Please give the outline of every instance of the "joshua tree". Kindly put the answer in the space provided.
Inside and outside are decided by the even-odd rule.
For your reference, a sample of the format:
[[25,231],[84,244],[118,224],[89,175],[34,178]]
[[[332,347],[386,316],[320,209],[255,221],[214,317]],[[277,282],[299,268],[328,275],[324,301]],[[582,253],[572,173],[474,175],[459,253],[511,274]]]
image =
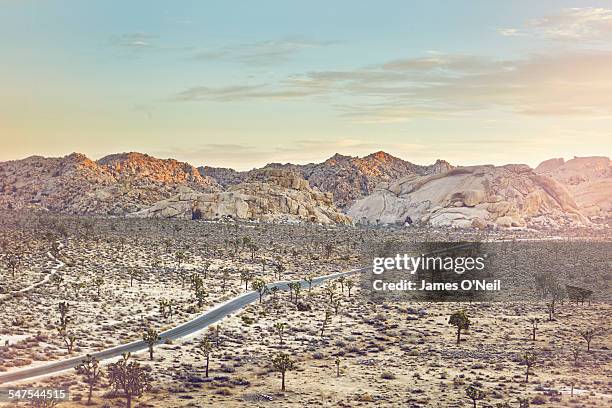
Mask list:
[[461,338],[460,339],[461,331],[469,329],[471,323],[467,315],[463,309],[452,314],[449,319],[448,324],[452,325],[457,327],[457,344],[460,344]]
[[309,293],[310,293],[312,289],[313,277],[310,275],[309,275],[303,279],[309,284],[308,289]]
[[160,312],[165,319],[168,315],[167,313],[168,301],[165,299],[160,299],[159,302],[159,308]]
[[253,281],[251,285],[254,290],[258,293],[259,297],[259,301],[261,304],[263,296],[267,291],[267,287],[265,282],[261,279],[257,279]]
[[64,342],[68,353],[71,353],[73,349],[77,338],[74,334],[70,334],[65,330],[67,329],[58,328],[58,333]]
[[349,298],[351,294],[351,290],[354,286],[354,281],[350,279],[348,279],[347,278],[346,283],[348,294],[348,296]]
[[333,307],[334,313],[336,315],[338,315],[341,304],[341,300],[339,299],[335,299],[332,304],[331,306]]
[[203,288],[199,287],[198,287],[195,292],[195,295],[197,302],[198,307],[202,307],[206,298],[208,295],[208,294]]
[[245,291],[248,290],[248,284],[251,280],[253,278],[253,274],[247,271],[243,271],[240,275],[241,279],[245,284]]
[[281,391],[286,391],[285,382],[286,372],[290,371],[295,369],[295,363],[290,357],[290,356],[284,353],[280,353],[272,358],[273,370],[281,373]]
[[228,281],[230,277],[229,271],[225,269],[221,275],[221,288],[224,292]]
[[340,377],[340,365],[341,361],[339,356],[336,356],[335,361],[336,369],[336,373],[337,377]]
[[536,364],[537,358],[536,354],[533,352],[525,352],[525,353],[521,355],[521,359],[522,363],[526,366],[525,381],[525,383],[528,383],[529,375],[531,371],[531,367],[532,367]]
[[209,363],[211,354],[213,349],[213,345],[209,338],[206,336],[198,345],[198,349],[200,353],[204,356],[206,360],[205,373],[205,377],[208,378],[209,374]]
[[285,324],[287,323],[280,322],[276,322],[273,327],[275,332],[279,337],[280,342],[281,346],[284,342],[284,332],[287,325]]
[[530,320],[532,327],[532,341],[535,341],[536,339],[536,332],[538,328],[539,323],[539,319],[537,318],[531,318]]
[[58,307],[60,314],[59,323],[59,327],[63,332],[67,329],[68,322],[70,321],[70,317],[68,315],[69,309],[69,305],[68,303],[64,301],[65,302],[59,302]]
[[254,243],[250,243],[249,246],[249,248],[251,252],[251,260],[254,260],[255,258],[255,256],[259,248]]
[[203,278],[206,279],[207,279],[208,275],[208,273],[211,263],[207,261],[203,263],[203,267],[202,269],[204,274]]
[[296,282],[294,288],[295,298],[295,302],[297,305],[298,301],[298,299],[300,292],[301,294],[302,287],[300,282]]
[[466,395],[471,399],[473,404],[473,408],[477,408],[477,401],[480,400],[484,399],[485,395],[484,391],[480,390],[480,389],[473,385],[470,385],[466,390]]
[[573,364],[576,365],[580,354],[580,347],[576,344],[577,345],[573,345],[571,349],[571,353],[573,358]]
[[150,360],[153,360],[153,348],[156,343],[161,340],[161,337],[160,337],[158,332],[153,328],[148,328],[146,332],[144,333],[142,338],[145,343],[147,344],[149,352]]
[[127,271],[128,274],[130,279],[130,287],[133,287],[133,282],[134,278],[136,278],[140,276],[140,271],[138,268],[134,267],[129,267]]
[[179,271],[180,274],[182,264],[186,259],[187,257],[185,252],[183,251],[177,251],[175,255],[175,259],[177,263],[177,268]]
[[174,303],[175,303],[173,299],[171,299],[166,302],[166,304],[168,316],[172,319],[174,312]]
[[333,304],[334,297],[335,295],[335,291],[337,286],[335,282],[331,282],[326,285],[325,290],[326,295],[329,297],[329,303],[330,305]]
[[127,408],[131,408],[131,402],[133,397],[137,397],[143,394],[149,387],[149,379],[145,370],[139,363],[134,361],[128,362],[130,354],[128,353],[123,355],[121,359],[115,363],[110,364],[108,368],[108,374],[109,384],[117,392],[122,392],[126,399],[126,404]]
[[581,336],[587,343],[587,352],[590,352],[590,346],[592,339],[595,337],[596,333],[595,328],[591,328],[581,332]]
[[325,258],[328,259],[329,259],[332,253],[333,249],[333,244],[331,243],[326,243],[324,247],[325,253]]
[[83,380],[88,386],[88,394],[87,405],[91,405],[92,392],[95,385],[100,379],[102,375],[99,365],[99,361],[94,357],[88,354],[87,353],[86,357],[75,369],[78,375],[82,376]]
[[123,252],[124,250],[125,245],[127,242],[126,238],[125,237],[121,237],[118,239],[119,247],[120,251]]
[[12,253],[7,256],[6,264],[8,268],[11,272],[11,276],[14,280],[16,272],[16,271],[19,267],[21,263],[22,258],[22,254]]
[[344,292],[344,286],[346,281],[346,277],[344,276],[342,276],[337,279],[338,283],[340,283],[341,289],[341,294],[345,293]]
[[219,348],[220,344],[221,324],[217,324],[216,326],[211,326],[209,330],[210,331],[212,336],[214,336],[215,346],[215,347]]
[[290,302],[291,300],[291,293],[294,293],[295,295],[295,303],[297,304],[300,291],[301,291],[301,283],[299,282],[291,282],[288,284],[290,291]]
[[78,298],[81,290],[82,289],[86,286],[85,285],[83,282],[77,281],[71,284],[75,292],[75,297]]
[[276,269],[277,279],[279,282],[282,278],[282,275],[285,270],[285,269],[284,265],[279,262],[279,263],[276,264]]
[[100,295],[101,287],[102,287],[104,283],[104,279],[103,278],[98,276],[93,279],[93,285],[96,287],[97,291],[97,296],[99,299]]
[[324,318],[322,322],[321,332],[320,333],[321,337],[323,337],[324,333],[325,330],[327,326],[331,321],[332,314],[330,310],[326,308]]

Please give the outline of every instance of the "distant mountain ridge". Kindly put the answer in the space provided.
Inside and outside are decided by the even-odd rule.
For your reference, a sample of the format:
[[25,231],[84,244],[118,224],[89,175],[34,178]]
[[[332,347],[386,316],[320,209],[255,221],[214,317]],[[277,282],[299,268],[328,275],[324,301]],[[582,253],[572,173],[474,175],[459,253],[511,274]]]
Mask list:
[[505,227],[512,226],[557,227],[576,224],[589,225],[589,220],[610,218],[612,198],[612,165],[608,157],[575,158],[571,160],[551,159],[534,169],[524,165],[455,167],[442,160],[426,166],[414,164],[380,151],[360,158],[337,154],[322,162],[302,165],[271,163],[262,168],[244,172],[207,166],[197,168],[190,164],[172,159],[161,159],[137,152],[110,154],[94,162],[83,154],[75,153],[59,158],[33,156],[20,160],[0,162],[0,209],[38,208],[74,214],[131,215],[150,217],[185,218],[200,216],[211,219],[226,217],[271,221],[336,223],[345,224],[351,222],[370,223],[402,223],[407,220],[439,226],[468,227]]
[[125,153],[110,155],[94,162],[81,153],[73,153],[61,158],[48,158],[34,156],[21,160],[0,163],[0,207],[10,208],[39,207],[55,211],[82,214],[101,214],[120,215],[137,210],[177,193],[182,187],[200,191],[218,191],[221,187],[211,178],[202,176],[194,166],[171,159],[160,159],[139,153]]
[[[438,160],[432,165],[419,165],[400,159],[382,151],[379,151],[363,157],[357,157],[342,155],[338,153],[321,163],[312,163],[303,165],[274,163],[267,164],[263,169],[270,168],[292,170],[302,175],[309,183],[311,187],[315,187],[324,192],[332,192],[335,205],[341,209],[347,209],[354,201],[372,193],[378,184],[382,182],[388,182],[410,174],[421,175],[438,174],[449,170],[454,167],[444,160]],[[227,186],[240,183],[248,178],[251,171],[237,172],[231,169],[199,167],[201,174],[214,178],[220,185]]]

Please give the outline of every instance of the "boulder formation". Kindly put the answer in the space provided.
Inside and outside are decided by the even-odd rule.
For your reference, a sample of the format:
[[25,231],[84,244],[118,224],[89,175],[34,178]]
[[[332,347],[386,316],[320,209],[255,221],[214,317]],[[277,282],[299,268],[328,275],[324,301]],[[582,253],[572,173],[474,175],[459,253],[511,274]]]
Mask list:
[[199,218],[212,220],[226,218],[272,222],[311,222],[325,224],[351,224],[350,218],[338,211],[333,202],[332,194],[323,192],[310,188],[309,183],[296,172],[279,169],[261,169],[250,173],[244,182],[230,186],[226,191],[209,193],[200,193],[192,191],[184,191],[170,198],[161,201],[148,208],[129,215],[135,217],[155,217],[189,219]]
[[607,157],[575,157],[567,162],[561,158],[544,161],[535,168],[536,173],[546,175],[563,184],[573,195],[582,213],[591,218],[612,218],[612,161]]
[[[310,186],[317,188],[321,191],[332,192],[335,205],[342,210],[347,210],[354,201],[371,193],[380,182],[388,182],[410,174],[424,175],[441,173],[449,170],[453,167],[446,161],[440,160],[431,165],[423,166],[414,164],[395,157],[387,153],[380,151],[364,157],[355,157],[337,154],[321,163],[312,163],[303,165],[272,163],[263,168],[268,169],[281,169],[290,170],[298,173],[309,182]],[[239,172],[229,169],[205,167],[199,167],[201,174],[212,177],[220,184],[224,186],[241,183],[250,177],[251,172]]]
[[219,191],[219,186],[212,178],[201,176],[198,170],[189,164],[170,159],[165,160],[138,153],[124,153],[104,157],[96,162],[79,153],[73,153],[61,158],[48,158],[34,156],[21,160],[0,163],[0,208],[40,208],[53,211],[77,214],[91,214],[120,215],[140,209],[177,193],[182,186],[197,191]]
[[557,227],[565,225],[582,224],[588,223],[570,194],[564,186],[549,177],[535,173],[531,168],[525,165],[511,165],[501,166],[483,165],[485,166],[459,167],[442,173],[423,176],[419,175],[409,175],[391,183],[381,183],[373,194],[358,201],[347,212],[357,223],[382,224],[392,224],[412,221],[439,227]]

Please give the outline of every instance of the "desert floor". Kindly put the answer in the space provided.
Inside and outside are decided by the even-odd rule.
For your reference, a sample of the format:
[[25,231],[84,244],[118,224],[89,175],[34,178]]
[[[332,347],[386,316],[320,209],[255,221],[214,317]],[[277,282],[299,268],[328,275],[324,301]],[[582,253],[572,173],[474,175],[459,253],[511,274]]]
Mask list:
[[[151,386],[132,405],[154,407],[257,406],[265,407],[316,406],[464,407],[473,405],[465,390],[472,385],[485,392],[477,406],[519,406],[519,397],[545,407],[608,407],[612,401],[610,377],[612,358],[609,233],[588,236],[584,231],[538,233],[523,231],[481,233],[460,231],[359,229],[300,225],[280,225],[113,219],[80,217],[4,216],[0,238],[4,254],[18,253],[21,260],[14,276],[5,263],[1,263],[0,372],[93,352],[140,338],[148,327],[161,331],[192,318],[216,304],[251,289],[253,281],[297,280],[355,268],[371,262],[371,255],[397,241],[468,240],[504,241],[501,252],[511,261],[499,263],[506,273],[530,283],[537,272],[555,268],[561,282],[572,283],[575,276],[595,291],[592,304],[578,305],[558,300],[553,320],[548,320],[547,299],[536,294],[518,301],[458,302],[373,301],[359,275],[300,291],[296,299],[288,292],[268,293],[258,302],[224,319],[221,323],[194,336],[155,347],[153,362],[146,351],[130,357],[145,367]],[[40,380],[21,382],[18,386],[68,387],[71,400],[58,404],[62,407],[85,407],[88,389],[74,370]],[[125,399],[110,388],[105,377],[94,387],[93,404],[104,407],[125,407]],[[455,328],[448,324],[450,314],[464,309],[472,324],[457,345]],[[280,375],[270,362],[280,353],[287,354],[296,366],[286,373],[286,391],[280,391]],[[209,376],[205,377],[205,359],[198,346],[206,336],[213,342]],[[69,320],[64,334],[59,332],[59,302],[67,302]],[[575,239],[577,247],[552,247],[550,236]],[[525,384],[526,367],[520,359],[524,353],[534,353],[536,361]],[[596,330],[589,352],[581,333],[592,328]],[[205,294],[197,301],[194,281],[202,278]],[[172,316],[160,309],[160,300],[173,301]],[[532,341],[532,318],[539,318],[536,340]],[[68,351],[67,335],[74,336],[74,347]],[[47,283],[27,289],[45,278]],[[111,361],[102,363],[103,373]],[[582,261],[574,255],[580,250]]]

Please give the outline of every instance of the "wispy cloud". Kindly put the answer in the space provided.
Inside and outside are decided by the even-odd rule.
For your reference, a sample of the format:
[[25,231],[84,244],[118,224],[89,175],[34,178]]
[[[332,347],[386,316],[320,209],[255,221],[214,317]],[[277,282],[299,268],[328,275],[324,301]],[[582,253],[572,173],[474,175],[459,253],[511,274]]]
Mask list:
[[213,61],[219,60],[232,61],[252,65],[267,65],[287,61],[292,57],[306,50],[329,46],[338,43],[334,41],[319,41],[303,39],[282,39],[238,44],[205,50],[197,53],[195,58],[200,60]]
[[583,41],[603,41],[610,40],[612,36],[612,9],[589,7],[584,8],[565,8],[556,13],[539,18],[527,21],[522,27],[504,28],[497,29],[498,33],[505,36],[530,36],[548,39],[566,41],[570,40]]
[[280,100],[298,98],[313,95],[318,92],[311,89],[294,87],[279,88],[263,84],[264,85],[243,85],[219,87],[215,87],[201,86],[189,88],[179,93],[170,99],[180,101],[215,100],[217,101],[230,102],[241,100],[254,99],[275,99]]
[[[500,110],[527,115],[539,115],[612,116],[612,51],[577,51],[573,52],[538,54],[515,60],[500,60],[472,55],[430,53],[423,57],[400,59],[354,70],[318,71],[290,76],[276,83],[256,85],[241,85],[222,87],[197,87],[186,89],[171,99],[181,101],[210,100],[229,102],[253,99],[270,100],[307,98],[324,95],[343,118],[363,123],[383,123],[403,121],[422,116],[439,117],[481,110]],[[341,100],[351,99],[349,106]]]
[[111,37],[111,43],[115,46],[134,50],[150,49],[158,47],[154,43],[154,37],[150,35],[145,33],[138,32],[136,33],[127,33]]
[[115,47],[132,52],[159,51],[186,51],[193,50],[193,47],[189,46],[181,46],[164,44],[158,37],[147,33],[139,32],[128,33],[112,36],[110,40],[110,44]]

